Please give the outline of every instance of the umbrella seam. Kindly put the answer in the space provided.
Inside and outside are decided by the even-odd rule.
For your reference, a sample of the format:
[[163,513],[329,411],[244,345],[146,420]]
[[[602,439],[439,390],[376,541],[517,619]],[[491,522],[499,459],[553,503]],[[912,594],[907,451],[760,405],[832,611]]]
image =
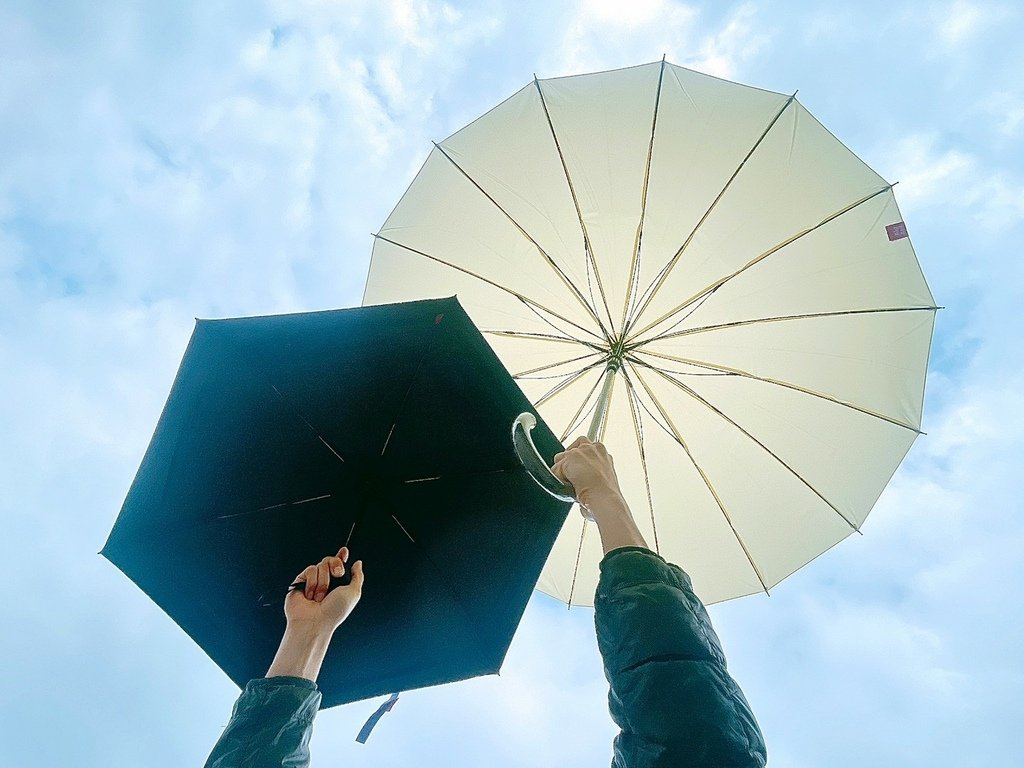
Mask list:
[[[732,273],[706,286],[692,295],[674,308],[632,335],[629,339],[634,339],[650,330],[705,296],[710,292],[717,291],[720,287],[751,268],[761,263],[769,257],[800,239],[839,218],[843,215],[887,191],[891,191],[892,185],[887,185],[831,214],[816,224],[775,245]],[[634,318],[638,319],[643,310],[640,310]]]
[[588,520],[584,517],[581,529],[580,541],[573,573],[569,596],[567,603],[567,609],[571,609],[572,605],[572,600],[574,593],[584,541],[587,529]]
[[637,229],[631,261],[626,294],[621,321],[624,337],[627,320],[631,307],[635,285],[639,280],[638,266],[639,266],[643,227],[645,218],[650,175],[656,128],[665,69],[665,56],[663,55],[660,67],[649,143],[642,189],[640,218]]
[[638,302],[639,306],[628,322],[623,331],[625,337],[633,325],[643,313],[680,259],[683,253],[697,232],[710,215],[749,160],[785,112],[795,100],[795,93],[786,100],[776,114],[728,180],[722,189],[674,255],[655,277],[651,284]]
[[626,371],[623,368],[623,376],[627,386],[626,390],[634,426],[634,433],[636,437],[644,479],[648,505],[655,544],[655,551],[660,555],[660,546],[655,517],[653,500],[643,440],[643,430],[633,391],[633,385]]
[[464,169],[449,155],[441,145],[435,143],[435,146],[440,152],[462,175],[466,179],[498,209],[537,250],[547,263],[558,275],[584,308],[588,311],[597,323],[601,331],[608,337],[609,331],[604,326],[594,308],[587,303],[581,291],[558,266],[553,259],[539,243]]
[[647,344],[668,339],[729,328],[762,323],[852,315],[897,312],[922,311],[936,311],[940,307],[932,306],[917,306],[913,307],[895,307],[846,310],[765,317],[734,321],[692,328],[674,333],[665,332],[652,339],[625,346],[625,351],[629,352],[642,347]]
[[[835,397],[777,379],[759,376],[742,369],[728,367],[694,359],[669,356],[661,353],[640,349],[637,353],[656,357],[738,376],[788,389],[833,403],[922,435],[920,430],[915,427],[861,406],[841,400]],[[653,367],[639,360],[640,364]]]
[[746,429],[685,384],[670,376],[660,369],[651,368],[657,373],[699,402],[730,424],[755,443],[786,469],[830,508],[854,531],[858,531],[858,527],[848,518],[828,499],[785,461]]
[[[670,428],[668,433],[682,448],[700,476],[726,521],[766,594],[770,594],[765,580],[727,511],[722,501],[715,490],[709,478],[695,459],[670,418],[645,381],[640,377],[639,372],[634,370],[633,373],[640,382]],[[646,410],[646,406],[641,401],[641,405]]]
[[614,321],[607,301],[599,271],[593,253],[589,236],[580,208],[578,199],[551,116],[540,82],[535,76],[534,81],[549,128],[564,174],[571,196],[584,239],[584,250],[588,263],[592,263],[603,305],[607,314],[610,328],[614,331]]
[[515,297],[528,306],[541,309],[556,318],[587,334],[596,338],[600,341],[605,341],[600,336],[551,310],[535,301],[527,298],[521,294],[469,270],[446,261],[440,258],[393,240],[379,233],[374,235],[375,239],[382,240],[395,246],[424,257],[445,266],[480,280],[495,288]]

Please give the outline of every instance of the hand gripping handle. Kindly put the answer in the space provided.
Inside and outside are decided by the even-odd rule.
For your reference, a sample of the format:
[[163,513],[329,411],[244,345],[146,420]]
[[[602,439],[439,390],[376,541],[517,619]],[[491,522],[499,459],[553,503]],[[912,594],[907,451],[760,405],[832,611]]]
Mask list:
[[550,495],[561,500],[569,502],[575,501],[575,491],[572,485],[562,481],[553,474],[535,446],[530,433],[537,424],[536,416],[529,412],[523,412],[512,423],[512,440],[514,449],[521,463],[533,480]]

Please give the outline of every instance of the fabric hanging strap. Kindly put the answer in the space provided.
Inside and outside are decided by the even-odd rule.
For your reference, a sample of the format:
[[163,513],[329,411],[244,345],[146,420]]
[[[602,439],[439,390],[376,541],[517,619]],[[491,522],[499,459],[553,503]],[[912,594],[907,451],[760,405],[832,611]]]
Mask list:
[[356,737],[358,743],[365,744],[365,743],[373,729],[384,714],[392,709],[397,702],[399,697],[399,693],[392,693],[389,699],[382,704],[368,719]]

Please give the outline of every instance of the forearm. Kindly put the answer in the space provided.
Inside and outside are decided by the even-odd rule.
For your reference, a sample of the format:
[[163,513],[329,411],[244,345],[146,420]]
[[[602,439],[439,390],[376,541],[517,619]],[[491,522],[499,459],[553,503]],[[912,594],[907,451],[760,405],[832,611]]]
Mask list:
[[313,722],[322,699],[316,684],[306,679],[283,677],[251,679],[234,705],[231,718],[205,764],[205,768],[280,768],[284,766],[299,768],[309,765],[309,744]]
[[581,502],[592,514],[598,526],[603,548],[605,554],[622,547],[633,546],[648,548],[646,541],[639,530],[621,493],[617,489],[595,492],[584,497]]
[[284,676],[297,677],[316,682],[324,658],[330,643],[332,633],[327,632],[323,629],[311,624],[294,624],[289,622],[275,657],[266,674],[267,678]]
[[610,687],[610,712],[622,731],[615,740],[615,768],[763,768],[766,761],[765,743],[749,705],[727,668],[726,659],[703,605],[694,593],[688,575],[649,551],[623,550],[604,558],[595,601],[595,619],[599,646]]

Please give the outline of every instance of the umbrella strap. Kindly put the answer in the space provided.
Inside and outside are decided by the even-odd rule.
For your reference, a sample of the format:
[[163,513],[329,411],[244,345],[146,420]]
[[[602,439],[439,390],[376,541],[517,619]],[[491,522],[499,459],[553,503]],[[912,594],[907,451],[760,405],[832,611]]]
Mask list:
[[356,737],[358,743],[365,744],[365,743],[373,729],[384,714],[392,709],[397,702],[399,697],[399,693],[392,693],[389,699],[382,704],[370,717],[366,722]]

